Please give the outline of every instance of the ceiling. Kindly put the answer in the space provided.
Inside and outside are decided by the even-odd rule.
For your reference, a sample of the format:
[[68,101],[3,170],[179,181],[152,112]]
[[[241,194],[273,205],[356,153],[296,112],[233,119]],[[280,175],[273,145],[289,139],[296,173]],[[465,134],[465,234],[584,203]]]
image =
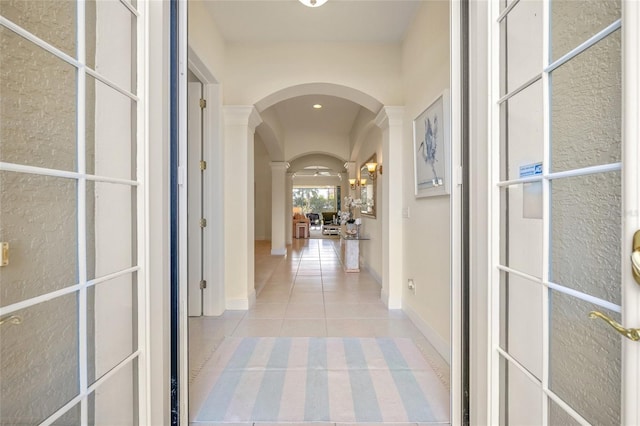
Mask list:
[[330,0],[322,6],[317,8],[306,7],[297,0],[203,0],[211,14],[224,39],[228,42],[371,42],[398,43],[402,41],[421,0]]
[[[228,43],[305,42],[401,43],[422,0],[329,0],[323,6],[316,8],[306,7],[297,0],[203,0],[223,38]],[[286,100],[272,106],[280,122],[279,126],[285,133],[310,131],[316,133],[324,129],[328,136],[339,134],[349,135],[362,107],[350,101],[332,96],[319,95],[315,96],[309,95]],[[316,103],[322,104],[323,108],[318,110],[311,107]],[[327,165],[337,159],[327,157]]]

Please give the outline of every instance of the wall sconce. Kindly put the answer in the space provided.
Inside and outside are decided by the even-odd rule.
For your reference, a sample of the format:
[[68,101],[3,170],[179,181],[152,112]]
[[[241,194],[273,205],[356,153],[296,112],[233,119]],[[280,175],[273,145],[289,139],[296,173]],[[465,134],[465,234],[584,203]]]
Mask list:
[[356,188],[356,179],[349,179],[350,188],[353,190]]
[[374,181],[377,177],[377,175],[376,171],[378,171],[382,176],[382,165],[378,165],[377,163],[373,162],[369,163],[366,163],[366,166],[369,173],[370,178]]
[[365,178],[361,179],[360,180],[360,186],[362,187],[366,186],[367,180],[368,179],[363,179]]

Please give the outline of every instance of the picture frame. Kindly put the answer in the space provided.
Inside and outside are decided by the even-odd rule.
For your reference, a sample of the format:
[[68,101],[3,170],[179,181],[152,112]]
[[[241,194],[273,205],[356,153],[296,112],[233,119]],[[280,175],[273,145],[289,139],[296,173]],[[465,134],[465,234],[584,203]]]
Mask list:
[[450,194],[451,183],[450,144],[450,112],[449,93],[446,89],[420,114],[413,120],[413,134],[415,193],[416,198],[439,196]]

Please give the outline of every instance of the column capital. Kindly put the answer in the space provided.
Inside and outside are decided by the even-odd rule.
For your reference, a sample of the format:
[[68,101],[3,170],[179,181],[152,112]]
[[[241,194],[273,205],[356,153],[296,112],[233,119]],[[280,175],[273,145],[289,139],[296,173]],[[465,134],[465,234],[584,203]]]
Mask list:
[[274,170],[279,170],[286,171],[290,166],[291,165],[287,162],[270,162],[271,169]]
[[405,107],[401,106],[383,106],[374,120],[375,125],[380,128],[383,129],[387,128],[392,125],[401,125],[404,117]]
[[262,119],[256,108],[252,105],[246,106],[240,105],[238,106],[224,106],[224,115],[225,125],[246,125],[253,132],[257,126],[262,123]]

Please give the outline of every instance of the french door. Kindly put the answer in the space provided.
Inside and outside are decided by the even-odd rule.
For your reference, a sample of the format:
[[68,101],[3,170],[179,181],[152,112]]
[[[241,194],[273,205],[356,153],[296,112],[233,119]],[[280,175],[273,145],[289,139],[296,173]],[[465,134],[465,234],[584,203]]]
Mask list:
[[499,0],[491,6],[491,253],[491,348],[491,424],[533,425],[612,424],[638,424],[640,344],[623,336],[610,325],[622,324],[626,327],[640,327],[640,286],[634,282],[631,271],[632,234],[638,227],[638,119],[638,4],[616,0]]
[[145,198],[144,70],[145,3],[140,0],[1,0],[0,11],[0,241],[5,242],[0,277],[0,424],[113,425],[146,424],[145,391],[146,292],[144,236]]

